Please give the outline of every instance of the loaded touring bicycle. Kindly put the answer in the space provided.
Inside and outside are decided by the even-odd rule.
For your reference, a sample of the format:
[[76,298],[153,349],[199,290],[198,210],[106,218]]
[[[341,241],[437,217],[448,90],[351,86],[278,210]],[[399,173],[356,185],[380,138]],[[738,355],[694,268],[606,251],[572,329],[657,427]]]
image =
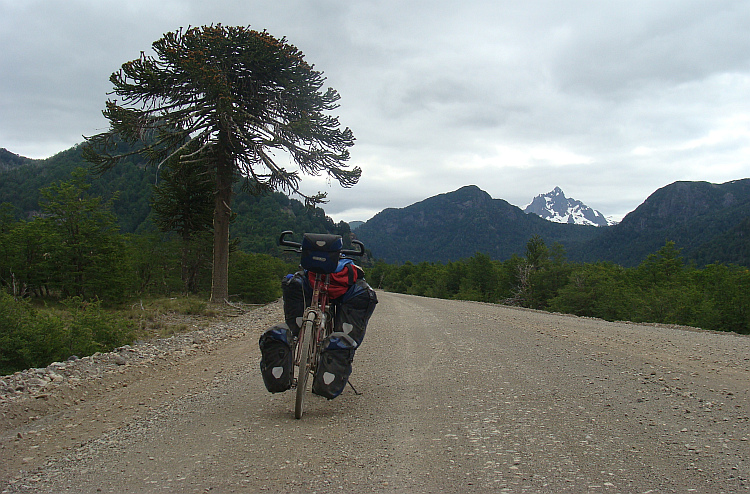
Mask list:
[[[302,418],[308,387],[308,381],[312,380],[311,392],[332,399],[339,395],[347,384],[355,351],[363,339],[366,325],[377,301],[375,293],[367,284],[360,268],[354,265],[350,257],[364,255],[364,246],[361,241],[351,240],[355,249],[343,249],[343,241],[340,235],[305,233],[301,243],[288,239],[294,232],[286,231],[279,236],[279,244],[300,255],[300,264],[304,271],[286,277],[283,283],[286,324],[274,326],[261,337],[261,370],[267,389],[273,393],[293,388],[296,393],[294,417]],[[272,346],[280,351],[267,351]]]

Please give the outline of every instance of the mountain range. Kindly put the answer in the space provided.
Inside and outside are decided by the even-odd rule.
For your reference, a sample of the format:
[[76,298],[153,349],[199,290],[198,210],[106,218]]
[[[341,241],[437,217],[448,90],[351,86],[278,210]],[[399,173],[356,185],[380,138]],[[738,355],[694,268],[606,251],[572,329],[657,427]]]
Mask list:
[[704,182],[678,181],[657,190],[617,225],[602,229],[602,234],[585,246],[585,251],[577,253],[577,259],[588,262],[606,260],[627,266],[635,265],[664,245],[667,240],[673,241],[687,259],[701,265],[717,262],[750,266],[750,179],[742,179],[719,184]]
[[720,184],[701,182],[675,182],[656,191],[641,205],[615,225],[598,227],[548,221],[535,214],[527,214],[519,208],[499,199],[494,199],[476,186],[466,186],[452,192],[438,195],[400,209],[387,209],[379,213],[358,228],[355,233],[372,251],[374,256],[388,262],[455,261],[481,252],[500,260],[523,254],[527,242],[532,235],[540,235],[548,246],[558,242],[563,246],[570,260],[581,262],[609,261],[626,266],[637,265],[669,241],[673,241],[687,259],[702,265],[717,262],[750,266],[750,178]]

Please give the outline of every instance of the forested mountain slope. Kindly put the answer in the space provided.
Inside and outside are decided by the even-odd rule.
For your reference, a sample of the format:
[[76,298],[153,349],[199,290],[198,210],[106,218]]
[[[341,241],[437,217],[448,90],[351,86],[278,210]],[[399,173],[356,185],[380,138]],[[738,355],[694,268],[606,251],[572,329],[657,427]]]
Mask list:
[[[231,236],[243,251],[269,253],[274,251],[279,233],[284,230],[291,230],[300,234],[309,231],[335,233],[347,236],[350,227],[344,222],[335,225],[322,208],[307,208],[299,200],[291,199],[279,192],[262,196],[252,196],[240,190],[238,185],[232,207],[236,215],[230,229]],[[69,180],[74,169],[80,167],[88,169],[89,165],[82,159],[80,146],[76,146],[44,160],[34,160],[16,155],[4,149],[0,150],[0,203],[6,202],[14,205],[20,217],[27,218],[39,213],[40,189],[56,182]],[[151,213],[150,201],[153,187],[157,180],[155,169],[136,159],[120,165],[100,176],[91,175],[90,194],[108,199],[117,194],[113,207],[122,233],[141,233],[155,229],[150,217]]]
[[[74,169],[78,167],[88,168],[88,164],[81,158],[81,146],[74,146],[47,159],[41,160],[33,160],[8,153],[8,155],[16,156],[15,160],[8,160],[16,163],[16,166],[0,167],[0,203],[7,202],[15,206],[22,217],[28,218],[40,212],[39,201],[41,197],[39,190],[55,182],[69,180]],[[92,177],[90,194],[108,199],[117,193],[118,197],[114,202],[113,207],[122,231],[126,233],[132,233],[141,229],[150,212],[149,200],[151,196],[151,187],[155,180],[155,171],[144,167],[144,163],[135,161],[125,164],[107,172],[100,177]]]
[[626,216],[621,223],[605,230],[601,236],[589,242],[576,258],[582,261],[608,260],[625,266],[635,266],[649,254],[656,251],[668,240],[674,241],[685,257],[701,265],[717,262],[750,265],[750,178],[719,184],[704,182],[676,182],[659,189],[650,196],[635,210]]
[[[451,261],[467,258],[479,251],[499,260],[523,254],[527,241],[534,235],[540,235],[548,245],[562,243],[570,260],[581,262],[609,261],[626,266],[634,266],[669,241],[674,241],[686,259],[702,265],[718,262],[750,266],[750,178],[719,184],[700,182],[676,182],[659,189],[617,225],[598,228],[549,222],[535,215],[530,215],[501,199],[494,199],[476,186],[466,186],[452,192],[438,195],[400,209],[387,208],[356,229],[356,234],[378,258],[391,262]],[[277,193],[255,198],[237,189],[233,205],[236,215],[229,231],[241,249],[250,252],[274,252],[278,233],[283,230],[328,232],[349,235],[349,225],[343,222],[335,224],[321,208],[307,209],[301,202]],[[0,203],[7,202],[15,206],[19,216],[27,218],[39,212],[39,189],[55,182],[68,180],[73,169],[88,166],[81,156],[81,148],[76,146],[44,160],[32,160],[0,148]],[[153,185],[157,182],[156,171],[135,160],[112,169],[100,177],[92,176],[90,194],[108,199],[116,194],[113,208],[123,233],[152,231],[150,199]]]

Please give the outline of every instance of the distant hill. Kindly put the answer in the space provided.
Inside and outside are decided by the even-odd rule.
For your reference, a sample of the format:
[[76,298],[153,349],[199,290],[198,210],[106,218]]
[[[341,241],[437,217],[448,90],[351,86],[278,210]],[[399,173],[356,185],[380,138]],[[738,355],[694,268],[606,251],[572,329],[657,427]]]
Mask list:
[[356,236],[363,241],[376,257],[389,262],[453,261],[472,256],[477,252],[483,252],[496,259],[505,259],[515,254],[522,255],[529,238],[537,233],[550,245],[558,241],[567,247],[582,244],[599,234],[596,227],[552,223],[534,215],[525,214],[521,209],[501,199],[494,199],[478,187],[471,184],[452,192],[438,195],[404,208],[383,210],[356,230]]
[[750,178],[720,184],[679,181],[659,189],[650,196],[637,209],[630,213],[617,225],[603,231],[602,235],[588,243],[585,250],[576,256],[583,261],[607,260],[626,266],[636,265],[650,253],[656,252],[668,240],[674,241],[685,257],[701,265],[717,262],[750,266]]
[[607,226],[613,224],[600,212],[575,199],[566,197],[563,191],[559,187],[555,187],[552,191],[536,196],[532,201],[523,211],[528,214],[535,214],[549,221],[560,223],[599,226]]
[[[82,159],[80,146],[75,146],[44,160],[33,160],[21,157],[16,161],[17,166],[6,168],[0,168],[0,203],[7,202],[15,206],[23,218],[28,218],[39,212],[40,189],[56,182],[70,180],[72,171],[78,167],[88,169],[90,165]],[[144,167],[143,163],[134,162],[118,167],[91,181],[90,194],[109,199],[116,191],[120,194],[113,207],[123,232],[130,233],[137,231],[142,227],[150,212],[149,200],[151,193],[151,186],[155,181],[155,172]]]

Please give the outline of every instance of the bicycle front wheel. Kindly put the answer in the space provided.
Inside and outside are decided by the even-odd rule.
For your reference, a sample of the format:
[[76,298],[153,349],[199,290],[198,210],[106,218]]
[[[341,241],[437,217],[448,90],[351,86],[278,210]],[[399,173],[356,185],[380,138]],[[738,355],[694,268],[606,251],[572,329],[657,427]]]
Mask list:
[[301,337],[299,342],[300,358],[296,391],[295,414],[295,419],[300,419],[304,411],[304,403],[306,394],[307,382],[310,371],[314,341],[314,325],[313,318],[304,321],[300,333]]

